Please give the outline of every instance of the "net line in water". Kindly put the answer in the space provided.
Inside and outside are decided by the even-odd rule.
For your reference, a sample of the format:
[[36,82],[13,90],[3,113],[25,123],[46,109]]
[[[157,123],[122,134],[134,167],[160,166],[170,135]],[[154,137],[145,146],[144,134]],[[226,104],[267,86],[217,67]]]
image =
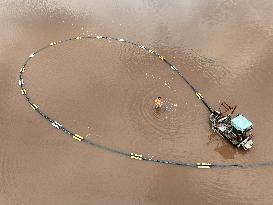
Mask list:
[[180,71],[163,56],[162,56],[154,50],[138,43],[132,41],[110,37],[102,36],[93,36],[89,35],[87,36],[80,36],[64,40],[53,42],[44,47],[43,47],[32,53],[29,56],[23,64],[20,69],[19,79],[19,83],[20,91],[30,105],[32,109],[38,113],[42,117],[48,121],[51,125],[57,129],[62,131],[75,140],[97,148],[103,150],[126,157],[133,159],[138,160],[149,162],[165,164],[174,165],[182,167],[197,168],[203,169],[216,168],[247,168],[265,166],[273,166],[273,161],[265,162],[261,162],[249,164],[219,164],[203,162],[198,163],[184,162],[172,160],[159,159],[142,154],[128,152],[116,149],[100,144],[96,143],[77,134],[62,125],[54,119],[41,110],[31,99],[26,89],[23,77],[28,63],[37,54],[41,52],[50,47],[70,41],[88,39],[94,39],[98,40],[103,39],[108,40],[108,42],[114,41],[122,43],[127,43],[144,50],[154,55],[159,59],[163,61],[187,83],[193,91],[198,99],[203,103],[210,113],[214,110],[208,105],[203,96],[191,83]]

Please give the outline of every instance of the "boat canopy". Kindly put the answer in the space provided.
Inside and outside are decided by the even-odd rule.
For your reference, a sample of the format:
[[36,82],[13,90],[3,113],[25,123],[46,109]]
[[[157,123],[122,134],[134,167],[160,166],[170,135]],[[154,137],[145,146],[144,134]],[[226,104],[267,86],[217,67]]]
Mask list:
[[238,130],[243,132],[244,131],[252,126],[252,123],[248,120],[242,115],[238,115],[238,116],[232,119],[231,121],[231,125],[237,129]]

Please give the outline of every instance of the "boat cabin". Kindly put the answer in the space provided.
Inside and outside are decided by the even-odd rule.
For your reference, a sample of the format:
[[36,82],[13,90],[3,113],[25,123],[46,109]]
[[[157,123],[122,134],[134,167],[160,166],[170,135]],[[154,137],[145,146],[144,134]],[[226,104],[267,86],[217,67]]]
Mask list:
[[[252,135],[251,131],[253,127],[252,123],[246,118],[243,115],[239,114],[236,117],[232,118],[231,116],[234,111],[236,107],[231,107],[225,103],[225,108],[228,108],[223,113],[219,108],[219,111],[214,110],[210,116],[210,120],[212,124],[212,129],[217,133],[223,137],[227,139],[234,145],[238,147],[242,147],[246,150],[251,148],[253,144]],[[223,114],[227,112],[228,111],[232,111],[231,114],[225,115]]]

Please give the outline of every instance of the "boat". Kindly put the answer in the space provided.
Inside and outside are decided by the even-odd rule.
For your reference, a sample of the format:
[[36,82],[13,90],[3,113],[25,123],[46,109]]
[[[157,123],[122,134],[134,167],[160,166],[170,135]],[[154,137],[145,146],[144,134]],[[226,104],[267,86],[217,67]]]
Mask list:
[[[222,102],[220,107],[219,110],[213,110],[211,114],[210,115],[210,120],[212,129],[214,132],[230,141],[234,146],[244,148],[242,149],[247,150],[251,149],[254,143],[253,140],[253,136],[252,132],[253,128],[253,124],[244,116],[240,114],[238,114],[234,117],[232,117],[233,114],[237,106],[232,107],[225,102]],[[226,110],[222,111],[221,112],[221,108],[222,107]]]

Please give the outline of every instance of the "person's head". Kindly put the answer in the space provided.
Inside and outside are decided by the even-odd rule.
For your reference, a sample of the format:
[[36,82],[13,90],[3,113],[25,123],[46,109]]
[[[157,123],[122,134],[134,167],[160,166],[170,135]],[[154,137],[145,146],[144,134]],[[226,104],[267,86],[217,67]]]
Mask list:
[[158,98],[159,99],[161,99],[160,95]]

